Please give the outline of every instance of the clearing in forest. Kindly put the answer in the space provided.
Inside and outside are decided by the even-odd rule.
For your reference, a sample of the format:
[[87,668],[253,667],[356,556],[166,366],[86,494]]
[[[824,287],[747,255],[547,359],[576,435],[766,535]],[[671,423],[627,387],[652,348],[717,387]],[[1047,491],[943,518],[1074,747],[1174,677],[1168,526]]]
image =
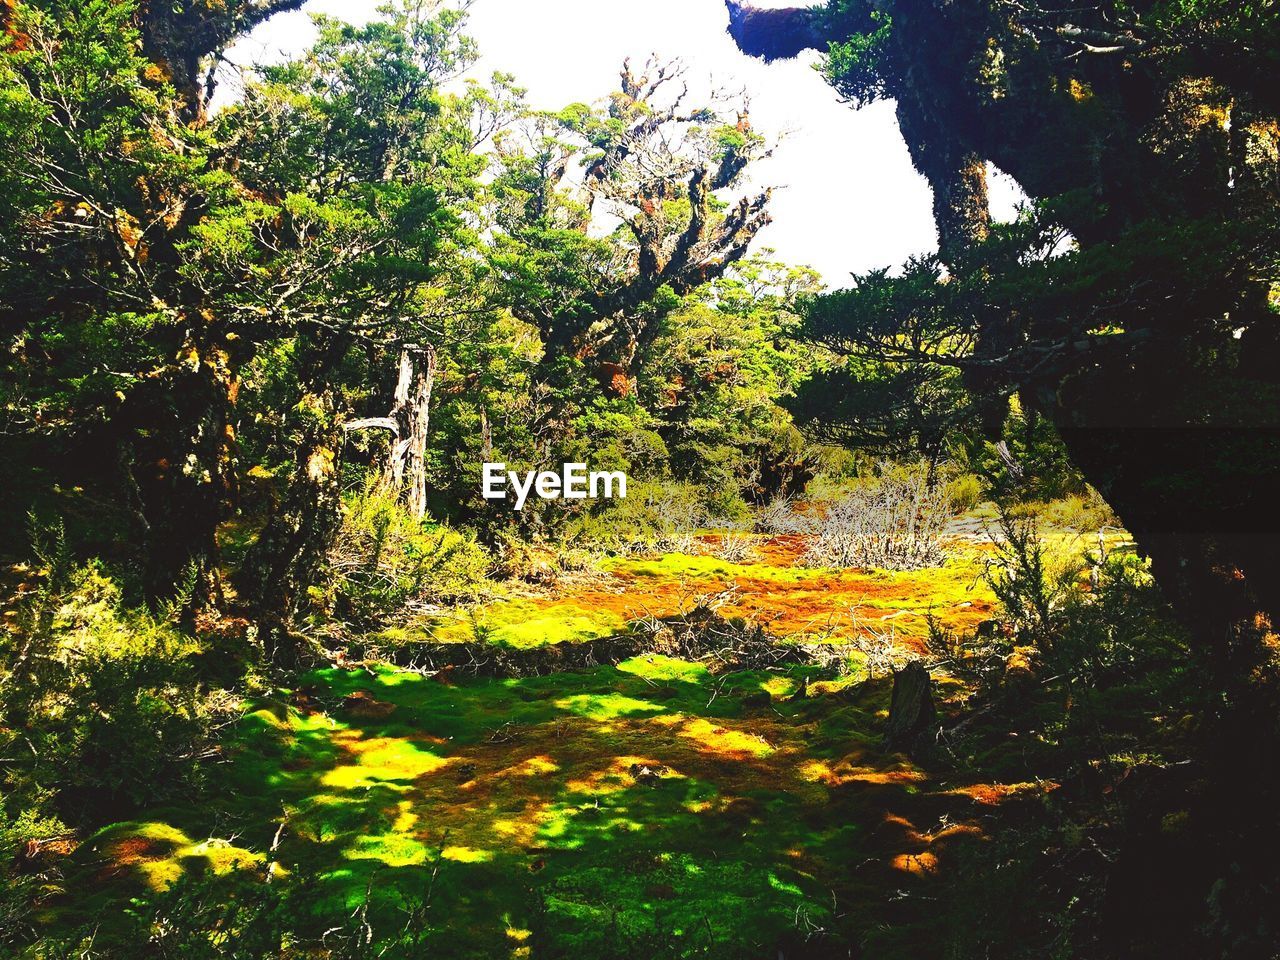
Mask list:
[[[114,824],[86,841],[72,859],[93,897],[51,909],[48,918],[164,887],[181,877],[255,863],[313,878],[317,914],[358,916],[375,928],[417,923],[436,929],[431,956],[750,956],[757,947],[790,943],[805,956],[838,950],[844,930],[869,931],[919,910],[913,891],[937,881],[937,867],[950,843],[981,834],[984,810],[1026,789],[1015,784],[938,783],[904,757],[880,748],[890,682],[856,668],[845,674],[797,663],[770,670],[718,670],[714,664],[648,653],[591,668],[542,676],[477,676],[458,671],[413,671],[382,663],[314,671],[280,696],[251,704],[215,773],[213,800],[198,809],[154,809],[144,821]],[[992,599],[981,582],[981,546],[957,540],[944,567],[908,573],[802,567],[802,538],[759,538],[749,563],[732,563],[697,554],[607,561],[599,575],[541,596],[505,600],[463,617],[436,619],[434,640],[476,640],[518,648],[587,640],[625,630],[628,620],[678,613],[696,597],[716,593],[727,599],[719,614],[759,621],[778,644],[841,642],[866,631],[895,638],[904,652],[921,643],[928,613],[943,627],[968,630],[989,614]]]

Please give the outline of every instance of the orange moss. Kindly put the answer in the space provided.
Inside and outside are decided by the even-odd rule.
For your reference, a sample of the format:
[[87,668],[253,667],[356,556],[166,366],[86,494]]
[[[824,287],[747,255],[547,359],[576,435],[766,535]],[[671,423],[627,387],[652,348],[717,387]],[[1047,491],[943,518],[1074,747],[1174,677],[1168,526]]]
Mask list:
[[798,535],[772,537],[755,545],[761,561],[744,565],[725,564],[707,574],[691,576],[654,572],[651,565],[639,574],[621,565],[589,586],[533,601],[538,610],[569,600],[582,607],[628,620],[647,615],[669,616],[688,609],[696,597],[737,587],[737,597],[718,611],[724,616],[741,617],[761,624],[777,637],[847,635],[854,631],[892,630],[908,649],[917,649],[926,630],[925,613],[932,613],[945,628],[960,632],[971,631],[993,614],[992,598],[979,583],[978,569],[959,568],[902,574],[855,570],[833,571],[798,569],[806,547],[806,538]]
[[173,844],[153,838],[138,836],[127,836],[107,844],[104,853],[114,861],[117,866],[125,866],[164,859],[171,855]]
[[930,876],[936,874],[938,869],[938,857],[927,851],[913,854],[900,854],[893,858],[892,864],[895,869],[918,876]]
[[1011,798],[1039,793],[1047,793],[1058,788],[1059,784],[1050,780],[1039,783],[991,784],[973,784],[950,789],[945,793],[953,795],[966,796],[975,802],[984,805],[993,806],[998,805]]

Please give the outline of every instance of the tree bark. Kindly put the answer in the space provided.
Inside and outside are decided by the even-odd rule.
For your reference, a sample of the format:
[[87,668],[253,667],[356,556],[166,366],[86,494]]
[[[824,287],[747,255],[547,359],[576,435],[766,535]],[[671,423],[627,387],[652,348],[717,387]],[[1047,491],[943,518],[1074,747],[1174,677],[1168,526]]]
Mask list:
[[132,452],[122,460],[130,465],[129,487],[136,493],[145,546],[144,591],[152,604],[169,601],[187,585],[193,589],[184,613],[189,617],[221,600],[216,532],[235,497],[234,440],[231,413],[239,385],[228,349],[189,342],[182,347],[174,363],[134,392],[122,413],[125,443]]
[[[1274,478],[1280,475],[1280,426],[1272,412],[1280,408],[1280,386],[1239,376],[1236,370],[1189,371],[1167,356],[1146,358],[1110,373],[1099,367],[1077,377],[1055,393],[1047,408],[1074,462],[1109,503],[1151,562],[1154,578],[1195,637],[1222,690],[1235,692],[1279,671],[1276,628],[1280,623],[1280,505],[1274,491]],[[1243,418],[1229,397],[1253,396],[1252,415]]]
[[255,612],[263,645],[271,660],[287,665],[296,661],[299,652],[291,633],[308,587],[316,583],[341,521],[340,465],[342,430],[333,424],[332,400],[325,396],[308,405],[321,411],[323,417],[309,428],[296,453],[293,469],[281,500],[246,559],[240,579],[241,596]]
[[884,744],[890,749],[902,749],[912,753],[922,747],[929,733],[936,728],[937,712],[933,696],[931,678],[928,670],[920,660],[909,662],[903,669],[894,671],[891,702]]
[[417,520],[426,515],[426,453],[429,434],[430,405],[436,369],[437,357],[435,347],[428,345],[404,345],[400,353],[398,378],[391,411],[386,419],[395,424],[393,439],[383,473],[383,484],[403,501]]

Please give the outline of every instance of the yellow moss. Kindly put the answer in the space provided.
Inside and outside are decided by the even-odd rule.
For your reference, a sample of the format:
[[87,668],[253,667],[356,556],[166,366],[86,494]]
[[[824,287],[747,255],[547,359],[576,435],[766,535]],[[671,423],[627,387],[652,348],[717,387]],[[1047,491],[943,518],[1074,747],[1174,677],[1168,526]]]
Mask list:
[[272,710],[264,708],[250,713],[247,717],[259,721],[265,725],[280,730],[287,730],[291,727],[287,719],[276,715]]
[[493,855],[491,851],[475,849],[470,847],[457,845],[446,845],[441,852],[442,858],[462,863],[471,863],[486,862],[493,859]]
[[[759,735],[717,725],[703,718],[682,720],[677,733],[682,737],[693,741],[701,751],[729,757],[767,757],[776,749]],[[661,723],[669,718],[657,718]]]
[[409,832],[419,819],[418,815],[412,812],[412,801],[404,800],[397,803],[397,816],[392,826],[393,831],[399,833]]
[[389,781],[406,783],[426,774],[432,773],[447,765],[450,761],[431,752],[420,748],[410,741],[398,738],[376,738],[368,740],[353,740],[343,737],[344,745],[358,756],[355,763],[339,766],[325,774],[321,781],[323,785],[334,788],[349,789],[384,784]]
[[563,642],[581,642],[618,633],[625,628],[625,618],[614,611],[587,608],[571,600],[540,602],[524,599],[492,603],[476,611],[433,622],[429,626],[433,639],[439,642],[462,642],[480,639],[519,648],[529,648]]
[[778,675],[761,682],[760,687],[774,699],[783,699],[793,694],[800,687],[800,682],[793,677]]
[[354,860],[377,860],[390,867],[398,867],[418,865],[426,862],[430,852],[427,846],[417,839],[399,834],[386,834],[381,835],[361,837],[343,851],[343,857]]
[[804,780],[812,782],[831,782],[833,778],[833,772],[825,762],[813,760],[800,765],[797,772]]
[[703,664],[656,654],[647,654],[617,663],[617,670],[657,682],[675,681],[698,682],[709,676],[709,671]]
[[527,776],[535,776],[549,774],[559,770],[559,766],[548,756],[541,755],[529,758],[520,765],[519,772]]
[[105,861],[117,867],[136,871],[148,886],[159,891],[177,880],[188,870],[199,869],[221,874],[262,861],[264,855],[233,845],[230,841],[213,838],[193,842],[183,831],[163,822],[129,822],[114,825],[101,832],[91,843],[91,848],[102,853]]

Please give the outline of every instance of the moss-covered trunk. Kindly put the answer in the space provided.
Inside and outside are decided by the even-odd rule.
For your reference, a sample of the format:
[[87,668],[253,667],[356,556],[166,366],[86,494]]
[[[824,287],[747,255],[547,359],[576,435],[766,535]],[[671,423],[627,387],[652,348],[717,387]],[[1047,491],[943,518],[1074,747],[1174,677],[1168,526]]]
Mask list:
[[133,392],[121,415],[122,440],[132,452],[123,462],[131,464],[127,479],[137,498],[136,513],[144,527],[145,557],[143,575],[145,592],[152,603],[166,602],[190,587],[189,613],[217,602],[221,595],[218,569],[217,526],[226,516],[236,494],[234,432],[231,414],[239,386],[231,356],[225,345],[186,342],[173,362]]
[[341,523],[340,463],[343,433],[333,414],[333,403],[329,397],[304,397],[303,405],[314,414],[295,453],[295,458],[282,496],[245,561],[239,581],[240,595],[254,615],[264,647],[274,661],[293,662],[299,651],[293,635],[294,621],[304,604],[308,588],[320,582],[325,558]]

